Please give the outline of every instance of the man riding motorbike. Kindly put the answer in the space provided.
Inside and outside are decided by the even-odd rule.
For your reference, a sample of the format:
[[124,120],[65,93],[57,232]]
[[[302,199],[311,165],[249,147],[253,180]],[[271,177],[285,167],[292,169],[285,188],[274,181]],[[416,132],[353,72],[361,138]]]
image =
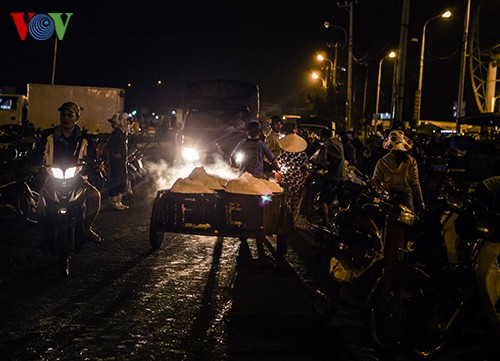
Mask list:
[[[94,161],[96,158],[96,149],[92,138],[77,125],[80,115],[80,109],[79,105],[73,102],[66,102],[57,109],[60,113],[60,125],[44,131],[35,149],[32,169],[36,172],[40,170],[40,166],[44,165],[48,166],[56,165],[79,164],[85,162]],[[85,195],[86,199],[85,224],[85,233],[88,240],[97,243],[102,243],[102,238],[91,228],[100,210],[101,199],[99,191],[83,176],[81,181],[86,189]],[[45,185],[40,192],[39,202],[37,206],[37,213],[41,214],[43,205],[42,202],[46,194]]]

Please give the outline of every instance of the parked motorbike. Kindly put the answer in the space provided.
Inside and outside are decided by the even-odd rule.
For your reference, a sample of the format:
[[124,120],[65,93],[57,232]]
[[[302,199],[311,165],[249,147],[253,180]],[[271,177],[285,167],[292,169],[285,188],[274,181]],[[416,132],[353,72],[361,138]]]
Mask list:
[[388,192],[381,187],[368,181],[366,176],[366,182],[359,186],[356,196],[349,206],[336,214],[335,227],[329,234],[323,232],[321,259],[317,263],[322,263],[322,273],[315,283],[316,287],[313,299],[314,309],[319,316],[327,318],[331,317],[339,307],[364,314],[375,344],[386,350],[392,350],[400,347],[405,340],[407,327],[414,321],[406,316],[416,314],[412,311],[420,304],[423,297],[423,290],[428,279],[427,274],[409,262],[409,255],[412,251],[412,244],[405,239],[404,232],[407,227],[413,225],[418,218],[409,208],[395,202]]
[[0,167],[12,168],[14,163],[26,160],[29,154],[33,149],[36,141],[36,136],[20,125],[14,124],[9,124],[0,126]]
[[[307,176],[302,196],[299,205],[299,215],[303,215],[310,223],[318,225],[323,223],[324,216],[321,208],[320,197],[323,186],[326,180],[327,170],[315,165],[309,164],[307,168]],[[336,195],[335,200],[329,205],[329,214],[334,215],[343,209],[347,209],[362,189],[367,186],[368,178],[360,172],[354,167],[347,167],[347,181],[339,181],[335,184],[331,184]],[[333,225],[322,224],[328,227]]]
[[58,255],[59,260],[58,265],[61,276],[66,277],[70,275],[70,265],[72,254],[81,250],[86,240],[84,229],[85,215],[85,200],[86,188],[84,183],[79,175],[83,170],[85,164],[78,164],[65,167],[45,166],[47,173],[47,180],[44,187],[44,191],[40,196],[41,211],[39,222],[40,232],[44,243],[51,252]]
[[391,202],[381,201],[384,215],[383,244],[383,261],[380,274],[371,289],[365,305],[366,314],[371,336],[376,346],[385,351],[394,351],[406,347],[416,318],[419,317],[419,310],[425,295],[425,291],[430,281],[429,275],[423,270],[410,261],[415,246],[406,236],[406,230],[416,222],[418,218],[414,212],[403,205]]
[[0,207],[3,213],[13,212],[27,220],[28,222],[37,223],[36,208],[39,196],[37,190],[39,187],[36,183],[34,175],[26,170],[27,171],[17,172],[13,175],[13,179],[0,187]]
[[149,172],[144,168],[143,159],[143,155],[137,148],[128,155],[127,160],[128,177],[132,190],[136,186],[148,180]]
[[[453,184],[448,182],[439,197],[440,201],[432,211],[440,227],[426,227],[430,231],[425,235],[421,234],[420,238],[425,239],[432,238],[438,248],[431,252],[426,248],[416,260],[426,267],[432,275],[432,284],[427,291],[411,335],[410,345],[413,352],[422,357],[432,356],[442,351],[458,329],[467,310],[483,310],[500,337],[500,242],[498,236],[499,215],[490,212],[472,197],[456,188]],[[426,254],[434,255],[432,259],[421,257]]]

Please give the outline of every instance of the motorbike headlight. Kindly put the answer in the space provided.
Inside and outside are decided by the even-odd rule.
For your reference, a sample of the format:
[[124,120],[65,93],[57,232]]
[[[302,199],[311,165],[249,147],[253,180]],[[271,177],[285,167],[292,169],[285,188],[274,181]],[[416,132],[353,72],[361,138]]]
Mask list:
[[66,170],[64,174],[64,179],[67,179],[72,178],[77,174],[79,173],[79,167],[73,167],[66,169]]
[[199,160],[199,155],[197,151],[195,149],[191,148],[183,148],[182,154],[183,158],[189,161],[194,161]]
[[64,170],[60,168],[54,167],[49,167],[48,170],[49,174],[58,179],[68,179],[72,178],[80,172],[81,168],[81,167],[77,166],[75,167],[71,167]]
[[58,179],[64,179],[64,172],[61,168],[49,167],[48,169],[48,173],[52,176]]
[[235,157],[235,161],[237,164],[241,164],[241,163],[243,160],[243,153],[239,152],[238,152]]

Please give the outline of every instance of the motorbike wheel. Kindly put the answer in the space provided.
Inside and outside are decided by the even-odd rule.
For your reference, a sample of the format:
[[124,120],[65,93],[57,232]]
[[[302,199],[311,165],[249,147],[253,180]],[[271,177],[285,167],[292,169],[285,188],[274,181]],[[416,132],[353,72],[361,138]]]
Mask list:
[[57,225],[56,226],[56,236],[58,256],[58,267],[60,276],[64,278],[69,277],[70,273],[71,252],[74,246],[75,226],[74,224],[70,224],[66,220]]
[[17,203],[17,208],[19,213],[28,221],[35,224],[38,222],[36,209],[39,195],[37,192],[33,191],[29,194],[23,194],[18,198]]
[[329,298],[329,297],[319,290],[313,289],[311,292],[312,301],[312,305],[314,313],[320,320],[324,322],[328,322],[335,315],[337,310],[333,303]]
[[407,345],[409,331],[413,326],[413,317],[419,317],[419,307],[423,298],[423,291],[410,279],[403,276],[393,275],[389,294],[386,300],[382,288],[382,282],[378,282],[368,301],[367,314],[369,328],[372,339],[377,347],[386,352],[398,351],[402,347]]
[[452,289],[436,294],[430,295],[429,300],[424,306],[417,325],[414,329],[414,333],[412,336],[412,348],[414,353],[421,357],[430,357],[436,355],[444,349],[451,338],[459,323],[459,313],[463,300],[463,296],[458,289]]

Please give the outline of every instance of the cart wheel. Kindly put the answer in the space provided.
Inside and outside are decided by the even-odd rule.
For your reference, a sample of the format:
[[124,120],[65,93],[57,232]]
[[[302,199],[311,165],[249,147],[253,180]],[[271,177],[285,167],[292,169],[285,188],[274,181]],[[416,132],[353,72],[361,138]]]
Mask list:
[[155,251],[162,247],[161,246],[165,237],[165,232],[157,230],[156,228],[150,228],[150,237],[151,251]]
[[287,236],[282,234],[278,234],[277,237],[276,254],[276,258],[282,260],[285,258],[287,251],[288,238]]
[[159,205],[159,198],[156,198],[153,207],[150,224],[150,237],[151,251],[155,251],[160,248],[165,237],[165,232],[161,231],[159,225],[159,217],[158,213]]

